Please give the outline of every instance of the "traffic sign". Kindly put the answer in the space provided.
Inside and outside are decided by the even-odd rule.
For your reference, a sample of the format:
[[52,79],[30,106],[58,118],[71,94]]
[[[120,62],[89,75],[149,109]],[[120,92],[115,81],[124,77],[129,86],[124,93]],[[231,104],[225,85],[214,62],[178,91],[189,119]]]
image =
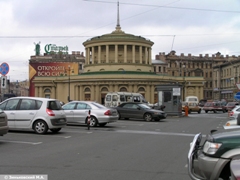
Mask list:
[[1,88],[6,88],[7,84],[7,77],[6,76],[2,76],[1,79]]
[[8,74],[9,70],[9,65],[8,64],[4,62],[4,64],[3,62],[0,66],[0,73],[4,76]]
[[237,88],[240,90],[240,83],[236,83]]
[[236,100],[240,100],[240,92],[237,92],[234,96],[234,97]]

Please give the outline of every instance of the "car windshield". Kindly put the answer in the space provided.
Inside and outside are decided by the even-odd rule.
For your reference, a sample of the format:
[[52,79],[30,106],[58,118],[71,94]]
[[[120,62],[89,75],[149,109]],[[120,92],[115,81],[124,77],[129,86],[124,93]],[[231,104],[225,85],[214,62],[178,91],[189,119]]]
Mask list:
[[148,105],[144,104],[138,104],[141,108],[146,109],[151,109]]

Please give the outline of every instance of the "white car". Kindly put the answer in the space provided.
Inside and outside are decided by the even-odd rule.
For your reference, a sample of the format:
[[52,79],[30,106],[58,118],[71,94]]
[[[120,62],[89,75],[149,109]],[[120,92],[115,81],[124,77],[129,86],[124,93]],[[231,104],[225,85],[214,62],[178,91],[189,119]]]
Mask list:
[[7,114],[9,130],[33,130],[39,134],[45,134],[49,129],[55,133],[59,132],[62,128],[66,126],[66,116],[63,110],[59,101],[55,99],[42,98],[34,97],[14,97],[6,100],[0,103],[0,108]]
[[238,115],[240,112],[240,105],[237,105],[236,107],[231,110],[229,115],[229,119],[232,120],[236,119]]
[[68,103],[67,103],[61,107],[63,108],[67,118],[67,124],[87,124],[87,122],[89,114],[89,109],[90,111],[90,126],[95,126],[99,125],[100,126],[104,126],[108,123],[116,122],[119,118],[119,115],[116,109],[106,107],[98,103],[91,101],[72,101]]

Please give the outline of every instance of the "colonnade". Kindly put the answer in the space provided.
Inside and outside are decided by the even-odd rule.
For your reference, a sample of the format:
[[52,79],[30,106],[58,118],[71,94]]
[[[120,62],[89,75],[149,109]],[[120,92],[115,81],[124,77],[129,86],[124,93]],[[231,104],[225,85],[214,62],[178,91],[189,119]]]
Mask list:
[[[92,64],[111,63],[129,63],[128,60],[131,60],[131,63],[136,63],[152,65],[151,58],[152,51],[150,45],[149,47],[145,46],[137,45],[119,44],[115,44],[115,45],[110,44],[108,45],[100,45],[87,47],[85,48],[86,60],[86,65]],[[120,59],[119,56],[123,56],[123,62],[119,62]],[[132,49],[128,51],[128,47],[129,45]],[[114,51],[113,51],[109,48],[114,47]],[[129,57],[128,53],[131,53],[131,57]],[[138,51],[135,50],[137,49]]]

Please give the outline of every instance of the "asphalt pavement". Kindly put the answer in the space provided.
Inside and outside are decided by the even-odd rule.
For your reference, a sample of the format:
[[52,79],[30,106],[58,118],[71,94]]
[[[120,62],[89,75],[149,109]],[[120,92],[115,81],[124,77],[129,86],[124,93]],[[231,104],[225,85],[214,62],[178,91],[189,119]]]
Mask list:
[[0,175],[19,174],[29,174],[33,175],[40,174],[47,175],[49,180],[142,180],[167,180],[171,179],[184,180],[190,180],[187,171],[187,155],[190,143],[196,133],[202,132],[205,137],[212,129],[221,130],[228,119],[227,113],[218,112],[216,113],[206,113],[202,111],[202,114],[193,113],[186,117],[169,117],[159,122],[146,122],[142,120],[123,120],[101,127],[93,127],[89,130],[84,126],[68,126],[56,134],[49,133],[45,135],[39,135],[29,131],[11,131],[6,135],[0,138],[1,155],[0,153],[1,162]]

